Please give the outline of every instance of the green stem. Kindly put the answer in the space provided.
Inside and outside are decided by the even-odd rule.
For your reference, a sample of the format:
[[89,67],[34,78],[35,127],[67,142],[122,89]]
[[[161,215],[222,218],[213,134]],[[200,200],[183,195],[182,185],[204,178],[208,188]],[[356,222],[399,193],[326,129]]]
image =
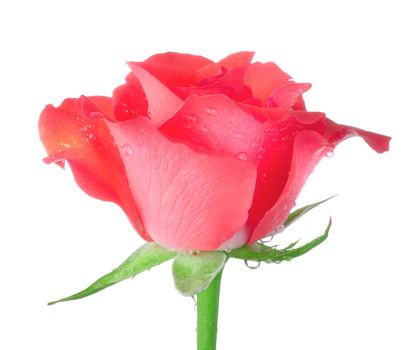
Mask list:
[[207,288],[197,295],[197,350],[216,350],[217,330],[220,288],[222,273],[222,269]]

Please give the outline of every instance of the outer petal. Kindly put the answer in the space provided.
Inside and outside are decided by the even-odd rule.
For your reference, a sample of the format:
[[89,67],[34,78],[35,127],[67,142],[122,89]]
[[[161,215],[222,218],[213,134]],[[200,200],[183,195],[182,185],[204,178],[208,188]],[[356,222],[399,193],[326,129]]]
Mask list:
[[167,87],[146,70],[133,63],[129,63],[130,68],[141,84],[146,96],[148,103],[148,107],[149,117],[156,126],[160,125],[170,118],[177,110],[183,101]]
[[247,106],[245,110],[225,96],[216,95],[203,97],[193,96],[187,99],[175,116],[162,125],[160,129],[171,138],[223,154],[231,155],[245,161],[255,164],[258,170],[256,186],[247,224],[247,236],[255,228],[264,215],[277,201],[287,181],[293,153],[294,139],[299,132],[312,129],[321,132],[325,131],[325,115],[321,113],[300,112],[281,109],[272,109]]
[[255,97],[263,101],[267,100],[276,88],[280,86],[289,82],[291,77],[280,69],[277,65],[271,62],[265,63],[256,62],[256,63],[251,64],[248,68],[245,79],[245,84],[250,87]]
[[327,119],[327,130],[324,137],[327,137],[329,142],[333,147],[342,141],[350,137],[357,136],[362,137],[367,144],[377,152],[381,153],[385,152],[389,150],[389,142],[391,139],[391,137],[371,132],[361,129],[349,126],[337,124],[331,120]]
[[174,51],[161,54],[154,55],[143,62],[134,63],[149,72],[164,84],[169,87],[194,86],[198,83],[199,80],[196,72],[203,67],[214,63],[214,62],[204,57],[195,55],[175,53]]
[[139,208],[144,226],[156,242],[170,249],[181,250],[215,250],[243,226],[246,221],[254,190],[256,170],[253,165],[233,158],[197,153],[185,145],[172,142],[165,137],[145,118],[137,118],[126,122],[113,124],[109,123],[109,127],[116,141],[124,150],[121,155],[125,165],[132,193]]
[[[61,163],[66,159],[69,163],[77,184],[89,195],[99,199],[114,202],[123,208],[133,225],[146,240],[151,239],[143,230],[136,207],[129,189],[124,167],[117,148],[113,145],[113,139],[103,120],[95,118],[91,119],[86,117],[75,99],[67,99],[58,108],[48,105],[43,111],[40,117],[39,124],[40,137],[49,155],[46,161]],[[104,97],[90,97],[90,103],[100,107],[102,111],[109,113],[112,99]]]
[[303,131],[295,137],[292,159],[289,175],[282,192],[275,204],[264,216],[253,231],[248,243],[251,244],[267,235],[272,230],[281,225],[286,219],[290,211],[295,204],[295,201],[309,175],[317,164],[327,151],[327,142],[320,134],[314,131]]

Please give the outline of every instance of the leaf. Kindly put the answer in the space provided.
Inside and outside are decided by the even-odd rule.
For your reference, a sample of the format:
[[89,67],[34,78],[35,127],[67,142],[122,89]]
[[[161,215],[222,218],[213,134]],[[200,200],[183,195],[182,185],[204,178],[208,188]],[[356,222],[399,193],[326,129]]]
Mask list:
[[154,243],[147,243],[138,249],[126,260],[118,267],[111,272],[105,275],[97,280],[87,288],[80,292],[64,298],[54,301],[48,303],[48,305],[52,305],[61,302],[83,298],[98,292],[119,282],[132,277],[140,273],[164,262],[174,257],[176,253],[165,249]]
[[207,288],[210,283],[212,282],[215,277],[223,268],[226,260],[226,253],[219,251],[215,251],[211,252],[201,252],[195,255],[178,255],[174,260],[172,269],[175,286],[180,293],[187,296],[195,295]]
[[284,261],[289,261],[299,256],[303,255],[325,241],[328,236],[332,223],[331,218],[323,234],[304,245],[293,249],[297,241],[284,249],[277,249],[274,247],[270,247],[260,243],[257,243],[250,246],[245,246],[233,250],[227,253],[229,257],[250,261],[264,262],[269,263],[275,262],[276,263]]
[[300,218],[308,212],[318,206],[335,197],[337,195],[334,195],[324,200],[311,204],[305,206],[298,209],[297,209],[291,213],[290,214],[287,219],[284,223],[284,227],[288,227],[289,226]]

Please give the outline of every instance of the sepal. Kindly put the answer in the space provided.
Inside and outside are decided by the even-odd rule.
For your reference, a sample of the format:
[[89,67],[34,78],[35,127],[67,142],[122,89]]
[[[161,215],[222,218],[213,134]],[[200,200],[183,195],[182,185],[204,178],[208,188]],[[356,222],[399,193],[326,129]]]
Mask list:
[[174,260],[172,269],[175,286],[180,293],[186,296],[190,296],[195,295],[206,289],[216,276],[223,268],[227,258],[226,253],[219,251],[213,251],[209,252],[200,252],[196,254],[186,254],[178,255]]
[[279,263],[283,261],[289,261],[306,253],[320,244],[325,241],[328,235],[332,223],[331,217],[324,233],[320,236],[300,247],[294,248],[298,241],[291,244],[287,247],[283,249],[278,249],[275,247],[271,247],[261,243],[256,243],[252,245],[241,247],[226,253],[230,257],[240,259],[247,261],[251,261],[271,263]]
[[322,204],[335,197],[337,195],[335,195],[328,198],[318,202],[307,205],[303,207],[297,209],[291,213],[289,215],[287,219],[284,223],[284,228],[286,228],[299,219],[307,213],[316,207]]
[[111,272],[98,279],[88,287],[82,291],[67,297],[54,301],[48,303],[49,306],[60,302],[74,300],[86,297],[90,295],[98,292],[119,282],[132,277],[138,274],[175,257],[176,253],[165,249],[155,243],[147,243],[138,249],[126,260],[118,267]]

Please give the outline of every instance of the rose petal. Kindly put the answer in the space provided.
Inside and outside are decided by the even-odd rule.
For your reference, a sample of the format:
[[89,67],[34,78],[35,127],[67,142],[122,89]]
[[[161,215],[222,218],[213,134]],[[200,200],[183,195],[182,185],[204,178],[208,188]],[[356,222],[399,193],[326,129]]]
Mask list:
[[322,133],[325,129],[325,114],[317,114],[315,118],[310,118],[311,124],[306,119],[303,124],[296,115],[292,111],[289,117],[281,120],[274,119],[263,124],[264,128],[264,139],[260,147],[260,152],[257,156],[257,164],[258,174],[255,193],[254,192],[253,204],[249,212],[248,227],[251,233],[268,210],[273,207],[279,198],[288,180],[295,144],[295,138],[300,133],[313,130]]
[[170,137],[185,143],[239,158],[239,159],[253,161],[262,138],[263,128],[261,123],[252,116],[240,108],[231,100],[223,95],[199,96],[192,95],[186,100],[176,114],[161,126],[160,130]]
[[197,75],[200,80],[220,74],[222,68],[227,68],[227,69],[240,67],[248,65],[252,60],[254,56],[254,52],[242,51],[243,52],[238,52],[230,55],[224,58],[216,63],[211,63],[203,67],[197,71]]
[[323,156],[327,151],[327,142],[318,132],[309,130],[298,133],[295,137],[291,165],[288,177],[280,196],[272,208],[268,210],[253,231],[247,244],[251,244],[264,237],[274,229],[282,224],[286,219],[290,211],[294,205],[297,197],[308,177]]
[[302,94],[307,91],[311,88],[311,84],[307,83],[295,83],[293,82],[282,85],[276,89],[268,99],[267,102],[267,107],[281,107],[285,109],[292,109],[298,102],[302,103],[300,99]]
[[113,92],[113,112],[115,120],[119,121],[123,121],[137,117],[142,116],[148,116],[148,104],[146,96],[141,86],[137,80],[137,84],[127,83],[116,88]]
[[263,101],[266,101],[276,88],[280,86],[289,82],[291,78],[288,74],[284,72],[275,64],[271,62],[265,63],[256,62],[250,65],[246,73],[245,80],[245,84],[250,87],[255,97]]
[[[113,144],[113,139],[108,129],[102,119],[95,119],[87,118],[79,107],[80,103],[75,99],[66,99],[58,108],[48,105],[41,114],[39,122],[40,137],[49,155],[46,162],[55,162],[60,165],[65,159],[69,163],[76,182],[87,194],[98,199],[114,202],[123,208],[135,228],[147,240],[151,239],[143,230],[137,210],[128,187],[128,182],[125,176],[125,170],[117,149]],[[104,107],[100,112],[110,115],[108,106],[111,106],[111,99],[102,97],[88,97],[89,107],[98,108],[97,105]]]
[[130,187],[141,214],[143,224],[154,240],[165,247],[177,250],[215,250],[225,241],[242,228],[247,219],[255,186],[256,170],[253,165],[232,158],[199,153],[182,144],[173,142],[161,135],[147,118],[138,118],[120,123],[107,123],[116,141],[124,150],[121,155],[124,162],[128,178],[132,179]]
[[207,65],[215,63],[205,57],[188,54],[183,54],[172,52],[166,52],[168,53],[157,54],[152,56],[143,62],[135,62],[135,64],[146,70],[168,87],[195,86],[199,80],[197,75],[197,71]]
[[240,101],[248,100],[253,98],[250,88],[244,84],[244,78],[247,67],[241,67],[239,68],[234,68],[218,77],[218,79],[210,84],[195,87],[181,88],[175,88],[174,90],[178,95],[180,97],[184,99],[191,95],[201,95],[199,96],[218,94],[222,94],[236,101]]
[[328,139],[330,144],[334,147],[339,143],[346,139],[350,137],[357,136],[362,137],[367,144],[377,152],[381,153],[385,152],[389,150],[389,144],[391,137],[371,132],[361,129],[345,125],[341,125],[336,123],[331,120],[327,119],[327,130],[325,135]]
[[141,84],[146,96],[148,104],[149,117],[156,126],[159,126],[172,116],[182,103],[182,100],[177,96],[166,86],[146,70],[133,63],[129,63],[130,68]]

